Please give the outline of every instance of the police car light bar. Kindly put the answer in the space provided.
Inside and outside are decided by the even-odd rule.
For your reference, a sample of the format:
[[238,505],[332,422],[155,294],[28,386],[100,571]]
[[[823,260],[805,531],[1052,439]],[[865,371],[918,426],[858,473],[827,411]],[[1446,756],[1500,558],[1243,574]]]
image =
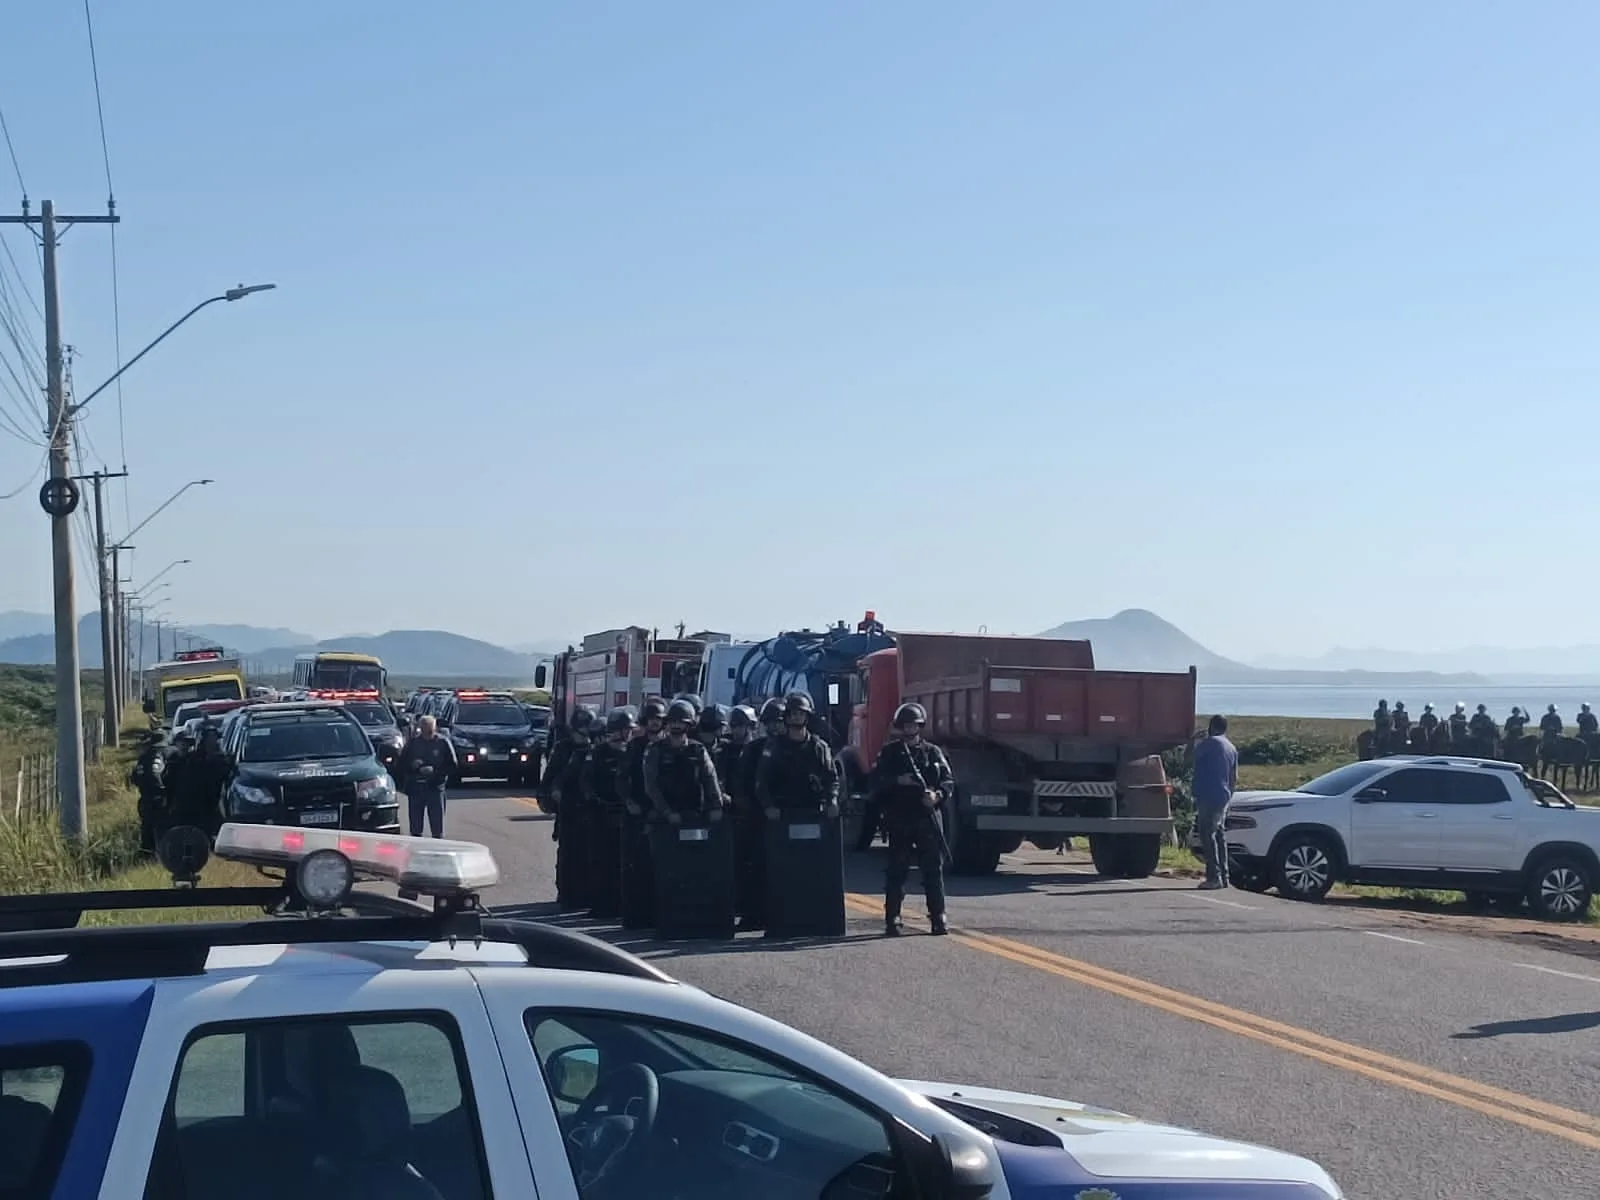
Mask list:
[[470,699],[475,700],[487,698],[491,694],[484,690],[461,690],[454,693],[458,699]]
[[376,700],[380,698],[380,692],[376,689],[345,690],[329,689],[319,689],[308,692],[310,698],[318,699],[341,700]]
[[490,851],[484,845],[460,841],[322,829],[226,823],[216,837],[214,852],[218,858],[259,866],[295,868],[304,860],[321,851],[334,851],[348,859],[357,876],[388,881],[424,896],[454,896],[474,892],[498,883],[498,867]]

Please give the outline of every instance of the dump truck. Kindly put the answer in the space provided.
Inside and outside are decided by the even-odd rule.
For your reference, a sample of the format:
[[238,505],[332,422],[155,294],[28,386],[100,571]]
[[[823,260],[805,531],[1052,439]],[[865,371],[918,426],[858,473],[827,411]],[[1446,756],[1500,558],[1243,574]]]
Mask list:
[[1098,671],[1089,641],[897,632],[894,646],[868,654],[858,663],[859,697],[851,723],[850,744],[839,757],[846,785],[846,835],[876,826],[866,776],[890,730],[894,711],[903,702],[918,702],[929,714],[925,735],[945,750],[957,782],[956,793],[943,815],[953,874],[983,875],[996,871],[1001,855],[1017,850],[1025,839],[1042,850],[1058,850],[1069,837],[1086,836],[1097,871],[1111,877],[1143,878],[1157,869],[1162,844],[1173,832],[1170,792],[1159,757],[1163,751],[1188,744],[1195,724],[1196,672]]
[[157,716],[163,725],[169,726],[178,707],[186,703],[210,700],[240,700],[246,698],[245,681],[239,656],[226,654],[220,647],[178,652],[172,660],[155,664],[143,672],[145,694],[143,706],[145,712]]

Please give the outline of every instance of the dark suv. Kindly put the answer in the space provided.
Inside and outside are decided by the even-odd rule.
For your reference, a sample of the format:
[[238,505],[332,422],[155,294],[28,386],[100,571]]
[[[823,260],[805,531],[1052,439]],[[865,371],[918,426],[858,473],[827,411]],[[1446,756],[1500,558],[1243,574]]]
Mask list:
[[452,694],[438,719],[440,730],[452,740],[458,764],[457,778],[503,779],[516,786],[529,782],[536,773],[540,741],[527,712],[511,693],[464,690]]
[[256,705],[242,710],[229,727],[224,748],[230,759],[229,775],[220,797],[223,821],[296,826],[323,826],[374,832],[399,832],[399,804],[394,781],[380,761],[363,726],[342,702],[313,701],[309,702]]

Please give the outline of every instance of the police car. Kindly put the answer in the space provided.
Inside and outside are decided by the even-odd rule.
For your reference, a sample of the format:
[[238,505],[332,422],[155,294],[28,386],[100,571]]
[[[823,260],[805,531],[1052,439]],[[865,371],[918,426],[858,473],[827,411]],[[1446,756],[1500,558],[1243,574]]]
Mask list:
[[[213,853],[284,875],[266,888],[205,889],[195,883],[208,851],[199,831],[174,830],[161,849],[179,887],[160,891],[0,898],[0,933],[0,1196],[242,1200],[293,1197],[408,1200],[695,1198],[998,1200],[1176,1197],[1323,1200],[1341,1195],[1328,1175],[1309,1161],[1041,1097],[891,1080],[813,1038],[683,984],[617,947],[567,929],[492,916],[477,899],[499,876],[490,851],[473,843],[326,830],[226,824]],[[247,903],[275,914],[248,922],[75,929],[89,909]],[[355,889],[360,880],[382,880],[429,897],[431,909]]]

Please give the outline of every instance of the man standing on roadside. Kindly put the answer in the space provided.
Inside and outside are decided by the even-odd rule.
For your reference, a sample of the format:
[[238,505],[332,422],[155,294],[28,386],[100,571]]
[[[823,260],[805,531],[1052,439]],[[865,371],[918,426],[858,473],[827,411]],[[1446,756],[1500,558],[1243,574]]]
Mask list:
[[1227,721],[1223,716],[1215,715],[1210,718],[1207,737],[1195,747],[1193,781],[1196,821],[1206,865],[1206,877],[1200,888],[1206,890],[1226,889],[1229,885],[1225,822],[1228,806],[1237,785],[1238,752],[1226,735]]
[[437,736],[435,716],[425,715],[419,721],[418,735],[407,743],[397,764],[397,772],[408,799],[410,836],[422,837],[425,817],[433,838],[442,838],[447,785],[458,763],[450,740]]

